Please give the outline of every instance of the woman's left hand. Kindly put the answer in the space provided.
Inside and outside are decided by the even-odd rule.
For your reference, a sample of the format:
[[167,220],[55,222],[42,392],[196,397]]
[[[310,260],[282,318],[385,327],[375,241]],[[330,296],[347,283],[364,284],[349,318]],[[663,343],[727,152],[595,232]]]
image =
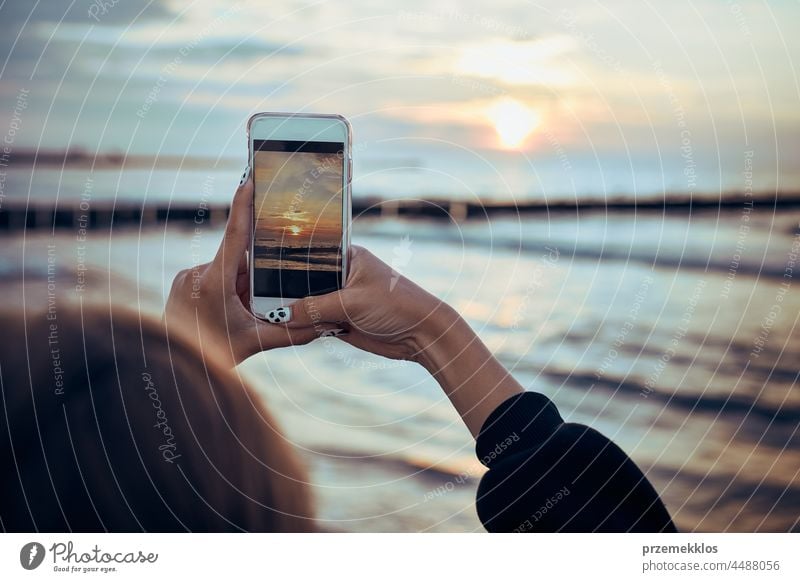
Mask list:
[[174,326],[180,327],[194,338],[203,352],[213,345],[216,354],[221,351],[231,365],[235,365],[252,355],[268,349],[309,343],[334,325],[313,326],[296,328],[272,325],[255,317],[246,306],[249,304],[249,274],[246,253],[250,246],[252,201],[254,185],[250,172],[246,172],[247,177],[235,193],[225,233],[215,258],[211,262],[180,271],[174,279],[164,314],[164,321],[168,329]]

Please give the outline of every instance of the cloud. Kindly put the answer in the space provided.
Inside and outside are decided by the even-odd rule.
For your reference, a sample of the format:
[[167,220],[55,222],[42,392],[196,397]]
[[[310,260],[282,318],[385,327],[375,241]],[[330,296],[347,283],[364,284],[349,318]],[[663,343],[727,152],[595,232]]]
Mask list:
[[174,17],[173,13],[160,0],[74,0],[74,2],[30,2],[22,0],[8,0],[2,4],[2,22],[0,29],[5,33],[8,27],[16,27],[19,31],[24,23],[49,22],[66,23],[70,22],[103,25],[125,25]]
[[[430,4],[427,0],[407,0],[400,9],[358,0],[344,4],[271,0],[268,8],[257,0],[223,3],[213,0],[195,0],[191,3],[139,0],[105,0],[108,9],[98,23],[89,17],[90,0],[77,1],[70,10],[56,2],[33,3],[7,0],[0,10],[0,43],[9,59],[0,76],[0,94],[13,98],[21,85],[32,90],[25,128],[17,140],[36,144],[44,132],[56,148],[68,139],[90,148],[95,144],[125,147],[136,132],[134,147],[195,148],[202,154],[240,155],[244,120],[255,110],[336,111],[352,118],[358,140],[373,144],[362,154],[440,159],[423,145],[438,139],[478,151],[490,149],[495,132],[486,114],[495,100],[508,97],[535,111],[542,124],[525,146],[541,160],[554,139],[572,156],[625,156],[629,150],[658,160],[679,152],[680,132],[674,107],[682,107],[705,159],[719,153],[733,181],[741,172],[741,150],[746,140],[765,157],[780,142],[782,154],[796,151],[800,125],[793,57],[800,53],[800,36],[791,34],[790,23],[798,18],[798,4],[739,1],[735,14],[730,3],[700,0],[690,6],[617,0],[600,4],[562,1]],[[135,114],[158,84],[158,96],[144,120]],[[5,122],[9,110],[0,108],[0,122]]]

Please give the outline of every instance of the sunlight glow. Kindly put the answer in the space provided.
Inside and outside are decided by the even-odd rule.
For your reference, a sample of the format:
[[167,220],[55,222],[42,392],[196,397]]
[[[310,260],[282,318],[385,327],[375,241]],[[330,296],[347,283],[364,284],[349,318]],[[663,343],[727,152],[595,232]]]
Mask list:
[[509,149],[516,149],[523,145],[528,136],[538,127],[540,120],[537,112],[516,100],[509,98],[503,98],[492,103],[488,108],[487,116],[496,131],[502,145]]
[[292,226],[287,227],[287,229],[292,236],[297,236],[302,233],[302,229],[301,227],[296,225],[292,225]]

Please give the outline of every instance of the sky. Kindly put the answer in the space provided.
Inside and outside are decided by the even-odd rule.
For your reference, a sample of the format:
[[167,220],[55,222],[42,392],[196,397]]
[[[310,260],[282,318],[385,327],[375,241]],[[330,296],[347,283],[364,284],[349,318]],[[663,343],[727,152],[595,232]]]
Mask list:
[[747,188],[751,171],[754,191],[800,191],[800,84],[794,62],[800,57],[800,3],[791,1],[717,0],[658,2],[648,0],[444,2],[409,0],[395,4],[364,1],[214,1],[76,0],[70,4],[7,0],[0,5],[0,133],[14,127],[14,148],[62,148],[246,159],[245,122],[257,111],[305,111],[343,114],[352,121],[355,139],[354,193],[406,196],[447,195],[468,197],[631,196],[715,194]]
[[283,152],[255,152],[255,208],[257,220],[257,241],[274,240],[278,243],[272,246],[288,246],[306,248],[310,246],[328,246],[337,248],[341,245],[342,231],[342,219],[341,196],[342,184],[341,159],[334,154]]

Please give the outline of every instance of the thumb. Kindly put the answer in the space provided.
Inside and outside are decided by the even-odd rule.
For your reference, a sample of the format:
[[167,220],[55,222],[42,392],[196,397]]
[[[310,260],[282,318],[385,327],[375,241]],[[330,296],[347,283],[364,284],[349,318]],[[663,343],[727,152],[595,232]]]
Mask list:
[[266,314],[265,318],[269,323],[286,325],[293,328],[313,326],[322,323],[336,323],[347,321],[348,317],[345,305],[345,294],[348,290],[341,290],[323,295],[306,297],[286,306],[275,309]]
[[229,216],[223,239],[213,262],[218,266],[226,281],[235,281],[242,260],[250,244],[252,225],[252,210],[254,187],[251,170],[248,166],[237,189],[231,204]]

